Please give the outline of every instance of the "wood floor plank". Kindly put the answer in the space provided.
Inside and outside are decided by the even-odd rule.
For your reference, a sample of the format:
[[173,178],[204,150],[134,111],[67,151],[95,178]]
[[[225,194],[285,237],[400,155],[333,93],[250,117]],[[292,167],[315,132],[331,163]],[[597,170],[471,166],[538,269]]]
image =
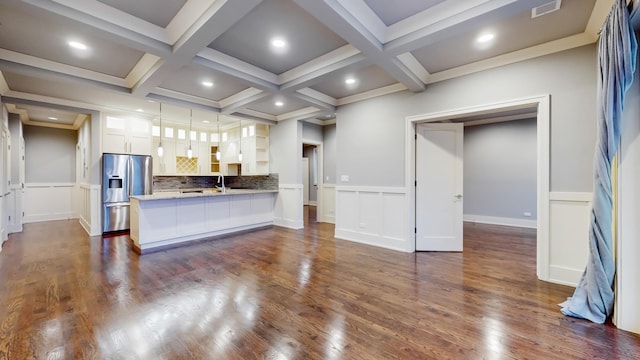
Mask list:
[[[466,223],[464,253],[403,253],[335,239],[333,225],[308,221],[303,231],[274,227],[138,256],[132,249],[127,233],[89,238],[75,220],[25,224],[23,233],[11,235],[0,254],[0,359],[388,359],[635,359],[640,353],[640,336],[619,330],[610,324],[601,325],[563,316],[556,305],[572,294],[572,288],[536,280],[535,230]],[[307,218],[315,218],[314,207],[305,207]]]

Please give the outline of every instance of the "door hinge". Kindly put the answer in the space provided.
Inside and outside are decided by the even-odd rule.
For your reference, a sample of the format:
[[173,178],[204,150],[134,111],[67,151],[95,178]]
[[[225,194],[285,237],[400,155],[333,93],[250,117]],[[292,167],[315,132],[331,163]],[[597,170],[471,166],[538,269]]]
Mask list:
[[8,221],[11,221],[11,217],[10,214],[8,217]]
[[414,139],[417,140],[417,133],[414,134]]
[[417,187],[417,180],[414,180],[414,187]]
[[414,227],[414,234],[417,234],[417,227]]

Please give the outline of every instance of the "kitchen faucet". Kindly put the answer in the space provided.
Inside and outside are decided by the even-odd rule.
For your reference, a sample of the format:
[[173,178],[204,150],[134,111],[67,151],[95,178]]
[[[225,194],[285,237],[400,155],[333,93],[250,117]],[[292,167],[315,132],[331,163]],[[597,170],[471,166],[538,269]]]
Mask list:
[[223,193],[227,192],[226,191],[224,180],[224,176],[221,172],[218,177],[217,181],[219,184],[221,179],[222,179],[222,183],[221,181],[222,186],[217,188],[221,189],[222,194]]

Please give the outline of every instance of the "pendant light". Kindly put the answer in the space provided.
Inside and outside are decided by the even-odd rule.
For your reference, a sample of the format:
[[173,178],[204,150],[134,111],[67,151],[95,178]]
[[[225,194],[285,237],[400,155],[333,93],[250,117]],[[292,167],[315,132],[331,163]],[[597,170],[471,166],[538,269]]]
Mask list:
[[217,150],[215,155],[217,161],[220,161],[221,157],[220,144],[220,128],[219,123],[220,121],[219,117],[220,117],[218,113],[217,116],[217,133],[218,145]]
[[163,129],[162,126],[162,104],[161,102],[159,103],[160,109],[160,113],[159,117],[160,121],[160,137],[159,144],[157,150],[158,155],[161,159],[163,156],[162,136]]
[[187,152],[187,158],[192,160],[193,154],[191,143],[191,138],[192,120],[192,110],[191,108],[190,113],[189,132],[187,136],[188,136],[189,140],[189,146]]
[[240,121],[240,135],[239,152],[238,159],[241,163],[243,158],[242,151],[242,136],[243,138],[242,126],[241,119]]

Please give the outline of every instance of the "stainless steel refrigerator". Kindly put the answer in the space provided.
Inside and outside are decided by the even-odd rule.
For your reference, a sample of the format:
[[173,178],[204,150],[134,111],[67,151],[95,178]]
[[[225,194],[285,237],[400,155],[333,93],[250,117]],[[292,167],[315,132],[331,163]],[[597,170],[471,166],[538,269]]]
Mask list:
[[152,194],[152,156],[140,155],[117,154],[105,153],[102,158],[103,222],[103,233],[129,229],[130,219],[130,196]]

